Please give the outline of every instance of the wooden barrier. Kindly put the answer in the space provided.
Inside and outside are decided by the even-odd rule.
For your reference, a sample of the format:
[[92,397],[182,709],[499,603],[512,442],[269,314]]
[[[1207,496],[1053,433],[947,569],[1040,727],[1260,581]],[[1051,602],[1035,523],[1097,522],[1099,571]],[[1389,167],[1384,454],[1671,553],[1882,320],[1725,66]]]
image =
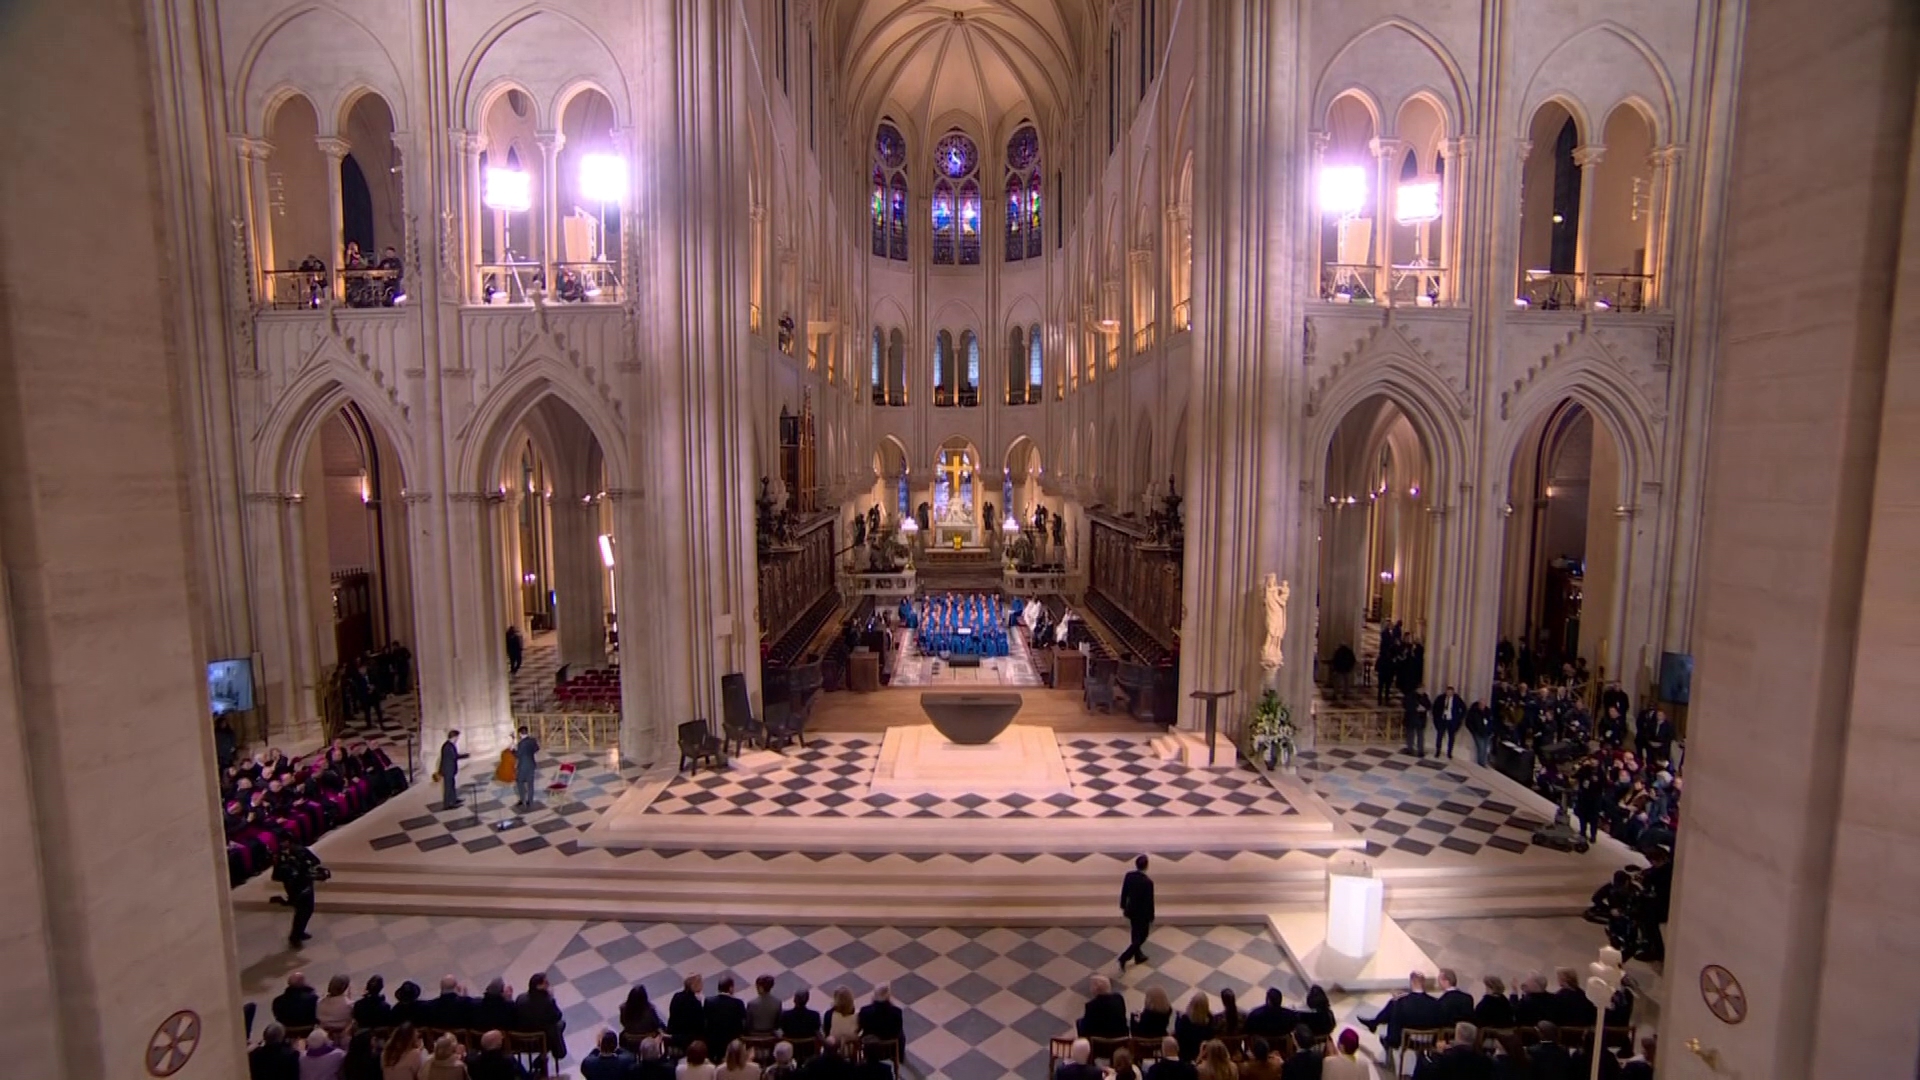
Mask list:
[[576,742],[584,748],[592,749],[617,743],[621,715],[615,712],[531,712],[514,714],[515,727],[526,726],[547,750],[572,750]]
[[1314,714],[1315,746],[1396,742],[1400,739],[1402,710],[1390,708],[1362,708],[1331,710]]

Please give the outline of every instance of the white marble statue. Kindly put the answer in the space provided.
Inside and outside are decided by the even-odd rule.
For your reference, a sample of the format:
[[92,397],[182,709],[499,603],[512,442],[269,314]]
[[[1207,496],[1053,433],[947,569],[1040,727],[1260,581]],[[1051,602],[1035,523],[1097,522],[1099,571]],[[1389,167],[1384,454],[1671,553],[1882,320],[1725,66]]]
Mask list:
[[1261,667],[1270,672],[1279,669],[1283,665],[1282,645],[1286,623],[1286,607],[1290,597],[1290,584],[1279,580],[1275,574],[1269,573],[1266,577],[1264,585],[1266,636],[1261,652]]
[[968,527],[973,524],[971,510],[966,501],[958,498],[948,500],[942,523],[958,527]]

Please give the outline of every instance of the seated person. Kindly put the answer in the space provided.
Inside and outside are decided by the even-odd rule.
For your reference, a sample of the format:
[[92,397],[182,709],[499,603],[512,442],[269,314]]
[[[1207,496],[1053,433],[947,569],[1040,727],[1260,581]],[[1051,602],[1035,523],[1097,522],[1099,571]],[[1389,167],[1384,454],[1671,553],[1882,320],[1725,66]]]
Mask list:
[[510,1032],[522,1030],[515,1006],[504,980],[497,977],[490,981],[483,994],[473,1005],[471,1016],[471,1027],[477,1030]]
[[[469,1080],[529,1080],[528,1070],[506,1050],[504,1033],[499,1029],[485,1030],[481,1037],[479,1047],[467,1057],[465,1062]],[[626,1073],[603,1072],[607,1066],[601,1065],[601,1077],[625,1080]],[[583,1069],[582,1076],[588,1080],[596,1080],[595,1074]],[[614,1036],[615,1049],[618,1049],[617,1036]]]
[[1193,1064],[1180,1058],[1181,1046],[1175,1038],[1169,1036],[1161,1040],[1161,1053],[1159,1059],[1147,1068],[1143,1080],[1197,1080],[1197,1071]]
[[622,1031],[641,1037],[657,1035],[661,1032],[663,1025],[657,1010],[651,1003],[645,985],[635,984],[622,1004],[619,1015]]
[[763,975],[756,979],[756,995],[747,1005],[747,1017],[746,1034],[760,1036],[772,1035],[778,1030],[781,1007],[780,999],[772,993],[776,982],[772,975]]
[[351,1014],[354,1025],[360,1028],[379,1028],[392,1026],[392,1010],[384,995],[384,978],[377,974],[367,978],[362,997],[354,1003]]
[[566,1024],[559,1007],[550,990],[548,977],[543,973],[536,973],[529,978],[527,990],[516,999],[515,1007],[520,1027],[526,1031],[538,1031],[543,1033],[549,1052],[563,1060],[567,1055],[564,1035]]
[[303,972],[297,971],[289,975],[283,993],[275,997],[271,1004],[271,1012],[275,1021],[289,1028],[311,1028],[317,1025],[316,1007],[319,999],[317,993],[308,985]]
[[421,988],[416,982],[409,980],[402,983],[395,991],[391,1017],[394,1026],[404,1023],[411,1023],[417,1027],[425,1024],[425,1008],[421,1000]]
[[1305,1024],[1316,1038],[1331,1038],[1335,1025],[1335,1017],[1326,991],[1318,985],[1309,986],[1305,1001],[1306,1011],[1297,1015],[1300,1022]]
[[1105,976],[1094,976],[1089,983],[1089,999],[1076,1026],[1078,1034],[1084,1038],[1125,1038],[1130,1033],[1124,997],[1112,990],[1110,981]]
[[1143,1010],[1132,1019],[1131,1033],[1134,1038],[1162,1038],[1169,1034],[1173,1018],[1172,1005],[1164,987],[1156,984],[1147,989]]
[[1098,1067],[1092,1064],[1092,1053],[1090,1041],[1085,1037],[1075,1039],[1071,1045],[1068,1059],[1061,1063],[1054,1074],[1054,1080],[1104,1080],[1104,1074]]
[[1464,1021],[1455,1024],[1452,1039],[1444,1049],[1420,1062],[1415,1071],[1414,1080],[1493,1080],[1496,1074],[1494,1060],[1477,1050],[1478,1032],[1473,1024]]
[[269,1023],[263,1031],[263,1043],[248,1053],[249,1080],[300,1080],[300,1053],[286,1038],[285,1028],[278,1023]]
[[1266,990],[1264,1003],[1254,1008],[1247,1014],[1245,1022],[1245,1033],[1250,1036],[1273,1038],[1290,1033],[1296,1022],[1294,1011],[1285,1007],[1282,991],[1276,987],[1271,987]]
[[1561,968],[1556,971],[1558,988],[1553,995],[1555,1015],[1548,1017],[1564,1027],[1593,1027],[1596,1021],[1597,1011],[1582,989],[1577,973],[1571,968]]
[[695,973],[683,979],[683,989],[671,997],[667,1022],[667,1032],[673,1044],[683,1052],[694,1041],[703,1039],[706,1027],[703,1001],[701,994],[703,983],[702,977]]
[[582,1080],[631,1080],[639,1064],[638,1059],[620,1046],[618,1034],[609,1029],[600,1034],[597,1047],[581,1061],[580,1072]]
[[1324,1053],[1316,1042],[1314,1034],[1304,1022],[1295,1026],[1291,1034],[1294,1049],[1292,1054],[1287,1057],[1279,1073],[1279,1080],[1321,1080],[1324,1064]]
[[1553,997],[1546,992],[1545,977],[1536,971],[1525,976],[1520,983],[1520,993],[1513,1000],[1514,1025],[1518,1027],[1532,1027],[1543,1021],[1554,1021],[1556,1017],[1556,1007]]
[[874,989],[871,1002],[858,1012],[858,1030],[863,1042],[870,1044],[894,1044],[894,1052],[904,1060],[905,1039],[903,1010],[891,1002],[890,986],[883,983]]
[[1409,991],[1393,999],[1372,1018],[1361,1018],[1361,1022],[1371,1030],[1376,1030],[1384,1022],[1388,1031],[1382,1043],[1389,1048],[1399,1046],[1402,1032],[1409,1030],[1426,1030],[1441,1026],[1438,1001],[1426,992],[1426,981],[1423,973],[1413,971],[1409,976]]
[[1247,1042],[1245,1059],[1238,1064],[1238,1080],[1281,1080],[1281,1055],[1275,1051],[1264,1037],[1251,1036]]
[[1475,1006],[1470,1020],[1480,1029],[1505,1029],[1515,1026],[1513,1003],[1507,995],[1504,981],[1495,975],[1488,975],[1483,978],[1484,993]]
[[473,1001],[461,992],[457,978],[450,974],[443,977],[440,983],[440,994],[422,1006],[426,1016],[426,1026],[437,1030],[457,1030],[472,1028]]
[[746,1025],[746,1004],[734,994],[736,983],[731,975],[720,978],[717,994],[707,997],[704,1003],[705,1039],[710,1050],[724,1054],[726,1048],[744,1033]]
[[777,1025],[779,1033],[788,1040],[814,1039],[820,1035],[822,1021],[820,1012],[809,1008],[810,992],[804,988],[794,994],[792,1007],[781,1012]]
[[1471,1018],[1475,1005],[1473,998],[1457,987],[1457,974],[1451,968],[1443,968],[1437,973],[1441,991],[1437,999],[1442,1025],[1457,1023]]

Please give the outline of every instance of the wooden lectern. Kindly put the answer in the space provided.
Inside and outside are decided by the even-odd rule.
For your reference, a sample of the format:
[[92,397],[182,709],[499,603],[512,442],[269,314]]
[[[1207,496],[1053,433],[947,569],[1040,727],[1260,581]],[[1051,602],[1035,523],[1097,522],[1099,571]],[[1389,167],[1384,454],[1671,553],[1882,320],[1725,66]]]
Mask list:
[[1206,707],[1205,716],[1205,732],[1208,748],[1208,762],[1210,766],[1215,764],[1217,722],[1217,700],[1233,695],[1236,691],[1225,690],[1223,691],[1195,691],[1190,694],[1190,698],[1204,702]]

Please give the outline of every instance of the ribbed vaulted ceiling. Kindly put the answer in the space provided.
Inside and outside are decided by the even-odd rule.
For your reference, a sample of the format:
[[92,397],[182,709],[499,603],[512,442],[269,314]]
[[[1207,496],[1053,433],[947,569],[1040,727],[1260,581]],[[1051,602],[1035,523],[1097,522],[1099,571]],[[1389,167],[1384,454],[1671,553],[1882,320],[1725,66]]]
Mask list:
[[955,111],[976,119],[988,133],[1016,110],[1040,119],[1064,115],[1094,19],[1091,0],[829,0],[826,25],[838,36],[837,54],[844,59],[843,81],[856,122],[869,123],[887,112],[931,138],[933,126]]

